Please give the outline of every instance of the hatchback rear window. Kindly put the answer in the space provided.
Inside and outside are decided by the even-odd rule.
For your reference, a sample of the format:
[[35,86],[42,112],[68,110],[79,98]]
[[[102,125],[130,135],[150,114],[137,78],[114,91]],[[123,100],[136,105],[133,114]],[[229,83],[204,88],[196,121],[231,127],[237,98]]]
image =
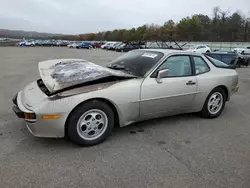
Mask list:
[[225,63],[217,59],[211,57],[207,55],[204,56],[215,66],[219,68],[227,68],[230,66]]

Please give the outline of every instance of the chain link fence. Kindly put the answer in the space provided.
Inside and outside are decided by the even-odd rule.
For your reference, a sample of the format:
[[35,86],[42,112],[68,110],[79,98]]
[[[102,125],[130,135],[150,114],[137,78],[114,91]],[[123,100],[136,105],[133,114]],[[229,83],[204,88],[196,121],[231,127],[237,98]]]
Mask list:
[[198,45],[202,44],[206,45],[210,47],[213,52],[213,50],[226,51],[230,51],[235,48],[239,48],[250,47],[250,42],[197,42],[187,42],[181,41],[183,42],[175,42],[177,43],[171,42],[147,42],[146,46],[150,48],[167,48],[170,46],[172,46],[174,48],[178,48],[178,45],[177,47],[176,43],[185,50],[189,48],[194,45]]

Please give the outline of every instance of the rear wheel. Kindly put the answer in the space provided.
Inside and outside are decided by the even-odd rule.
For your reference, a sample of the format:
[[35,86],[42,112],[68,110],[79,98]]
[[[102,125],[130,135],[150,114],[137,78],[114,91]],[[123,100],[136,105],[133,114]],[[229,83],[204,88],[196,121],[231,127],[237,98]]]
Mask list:
[[223,89],[219,87],[217,88],[216,88],[211,92],[210,93],[207,98],[204,104],[203,108],[201,112],[202,117],[207,118],[215,118],[219,116],[223,110],[225,105],[226,99],[226,95]]
[[82,146],[90,146],[98,144],[105,140],[109,136],[111,135],[114,124],[114,115],[112,109],[105,102],[94,100],[83,104],[76,108],[70,116],[68,121],[67,130],[68,136],[73,142]]

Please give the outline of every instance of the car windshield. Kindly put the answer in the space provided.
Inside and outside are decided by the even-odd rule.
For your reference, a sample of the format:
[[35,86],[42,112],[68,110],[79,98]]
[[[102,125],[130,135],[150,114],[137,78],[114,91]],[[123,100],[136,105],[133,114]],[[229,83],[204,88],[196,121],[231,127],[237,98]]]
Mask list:
[[155,51],[149,51],[133,50],[135,51],[131,51],[119,57],[113,61],[107,67],[112,69],[123,70],[129,73],[139,77],[143,77],[153,66],[157,64],[157,63],[164,55],[163,53]]
[[221,68],[225,67],[229,67],[230,66],[225,63],[217,59],[211,57],[207,55],[205,55],[208,60],[214,65],[217,67],[223,67]]

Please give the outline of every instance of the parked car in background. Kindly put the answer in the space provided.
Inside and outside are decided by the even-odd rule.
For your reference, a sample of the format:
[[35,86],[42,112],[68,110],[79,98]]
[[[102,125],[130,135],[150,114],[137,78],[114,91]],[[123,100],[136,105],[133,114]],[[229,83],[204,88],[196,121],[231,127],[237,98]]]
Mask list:
[[68,44],[67,47],[70,48],[75,48],[80,44],[82,43],[80,42],[75,42]]
[[143,48],[139,45],[133,45],[129,43],[124,43],[115,49],[117,50],[115,51],[120,52],[128,52],[132,50],[139,49]]
[[201,44],[199,45],[195,45],[191,47],[187,50],[185,50],[189,52],[202,53],[211,52],[211,50],[207,45]]
[[230,51],[238,53],[243,53],[241,52],[245,49],[243,48],[234,48]]
[[56,41],[52,40],[45,40],[41,42],[40,45],[41,46],[56,46],[56,44],[57,46]]
[[250,56],[250,46],[246,46],[248,47],[238,48],[234,48],[230,51],[243,54],[249,54]]
[[42,40],[36,40],[34,41],[35,45],[35,46],[39,46],[39,45],[41,41]]
[[66,47],[69,43],[68,41],[58,41],[57,43],[56,41],[56,46],[62,47]]
[[105,44],[105,42],[96,42],[93,44],[93,48],[101,48],[101,46]]
[[114,47],[115,48],[111,50],[117,51],[117,49],[125,44],[126,43],[121,42],[123,43],[121,43],[118,45]]
[[108,42],[101,46],[102,49],[106,49],[111,45],[112,45],[117,42]]
[[241,53],[243,54],[250,55],[250,46],[248,47],[246,47]]
[[75,47],[78,49],[83,49],[81,48],[86,49],[91,49],[92,48],[92,44],[88,42],[84,42],[79,44]]
[[115,47],[121,44],[121,42],[116,42],[108,46],[107,47],[106,49],[108,50],[112,50],[116,48]]
[[249,56],[245,56],[239,53],[233,52],[221,52],[217,51],[215,52],[210,52],[204,53],[204,54],[219,60],[231,66],[235,67],[239,67],[244,66],[248,67],[250,63],[250,58]]
[[123,127],[133,123],[159,117],[168,116],[185,113],[198,112],[205,118],[216,118],[221,114],[225,106],[226,102],[230,100],[231,96],[238,91],[238,75],[236,71],[226,64],[220,61],[206,55],[176,50],[150,49],[134,50],[124,54],[113,61],[106,67],[95,64],[82,59],[62,59],[39,62],[38,67],[41,79],[34,81],[16,94],[13,99],[13,110],[18,117],[24,119],[29,130],[34,136],[41,137],[67,137],[77,144],[84,146],[96,145],[100,143],[110,136],[115,125]]
[[35,42],[33,41],[23,41],[19,43],[19,46],[23,47],[27,46],[27,47],[31,46],[35,46]]

